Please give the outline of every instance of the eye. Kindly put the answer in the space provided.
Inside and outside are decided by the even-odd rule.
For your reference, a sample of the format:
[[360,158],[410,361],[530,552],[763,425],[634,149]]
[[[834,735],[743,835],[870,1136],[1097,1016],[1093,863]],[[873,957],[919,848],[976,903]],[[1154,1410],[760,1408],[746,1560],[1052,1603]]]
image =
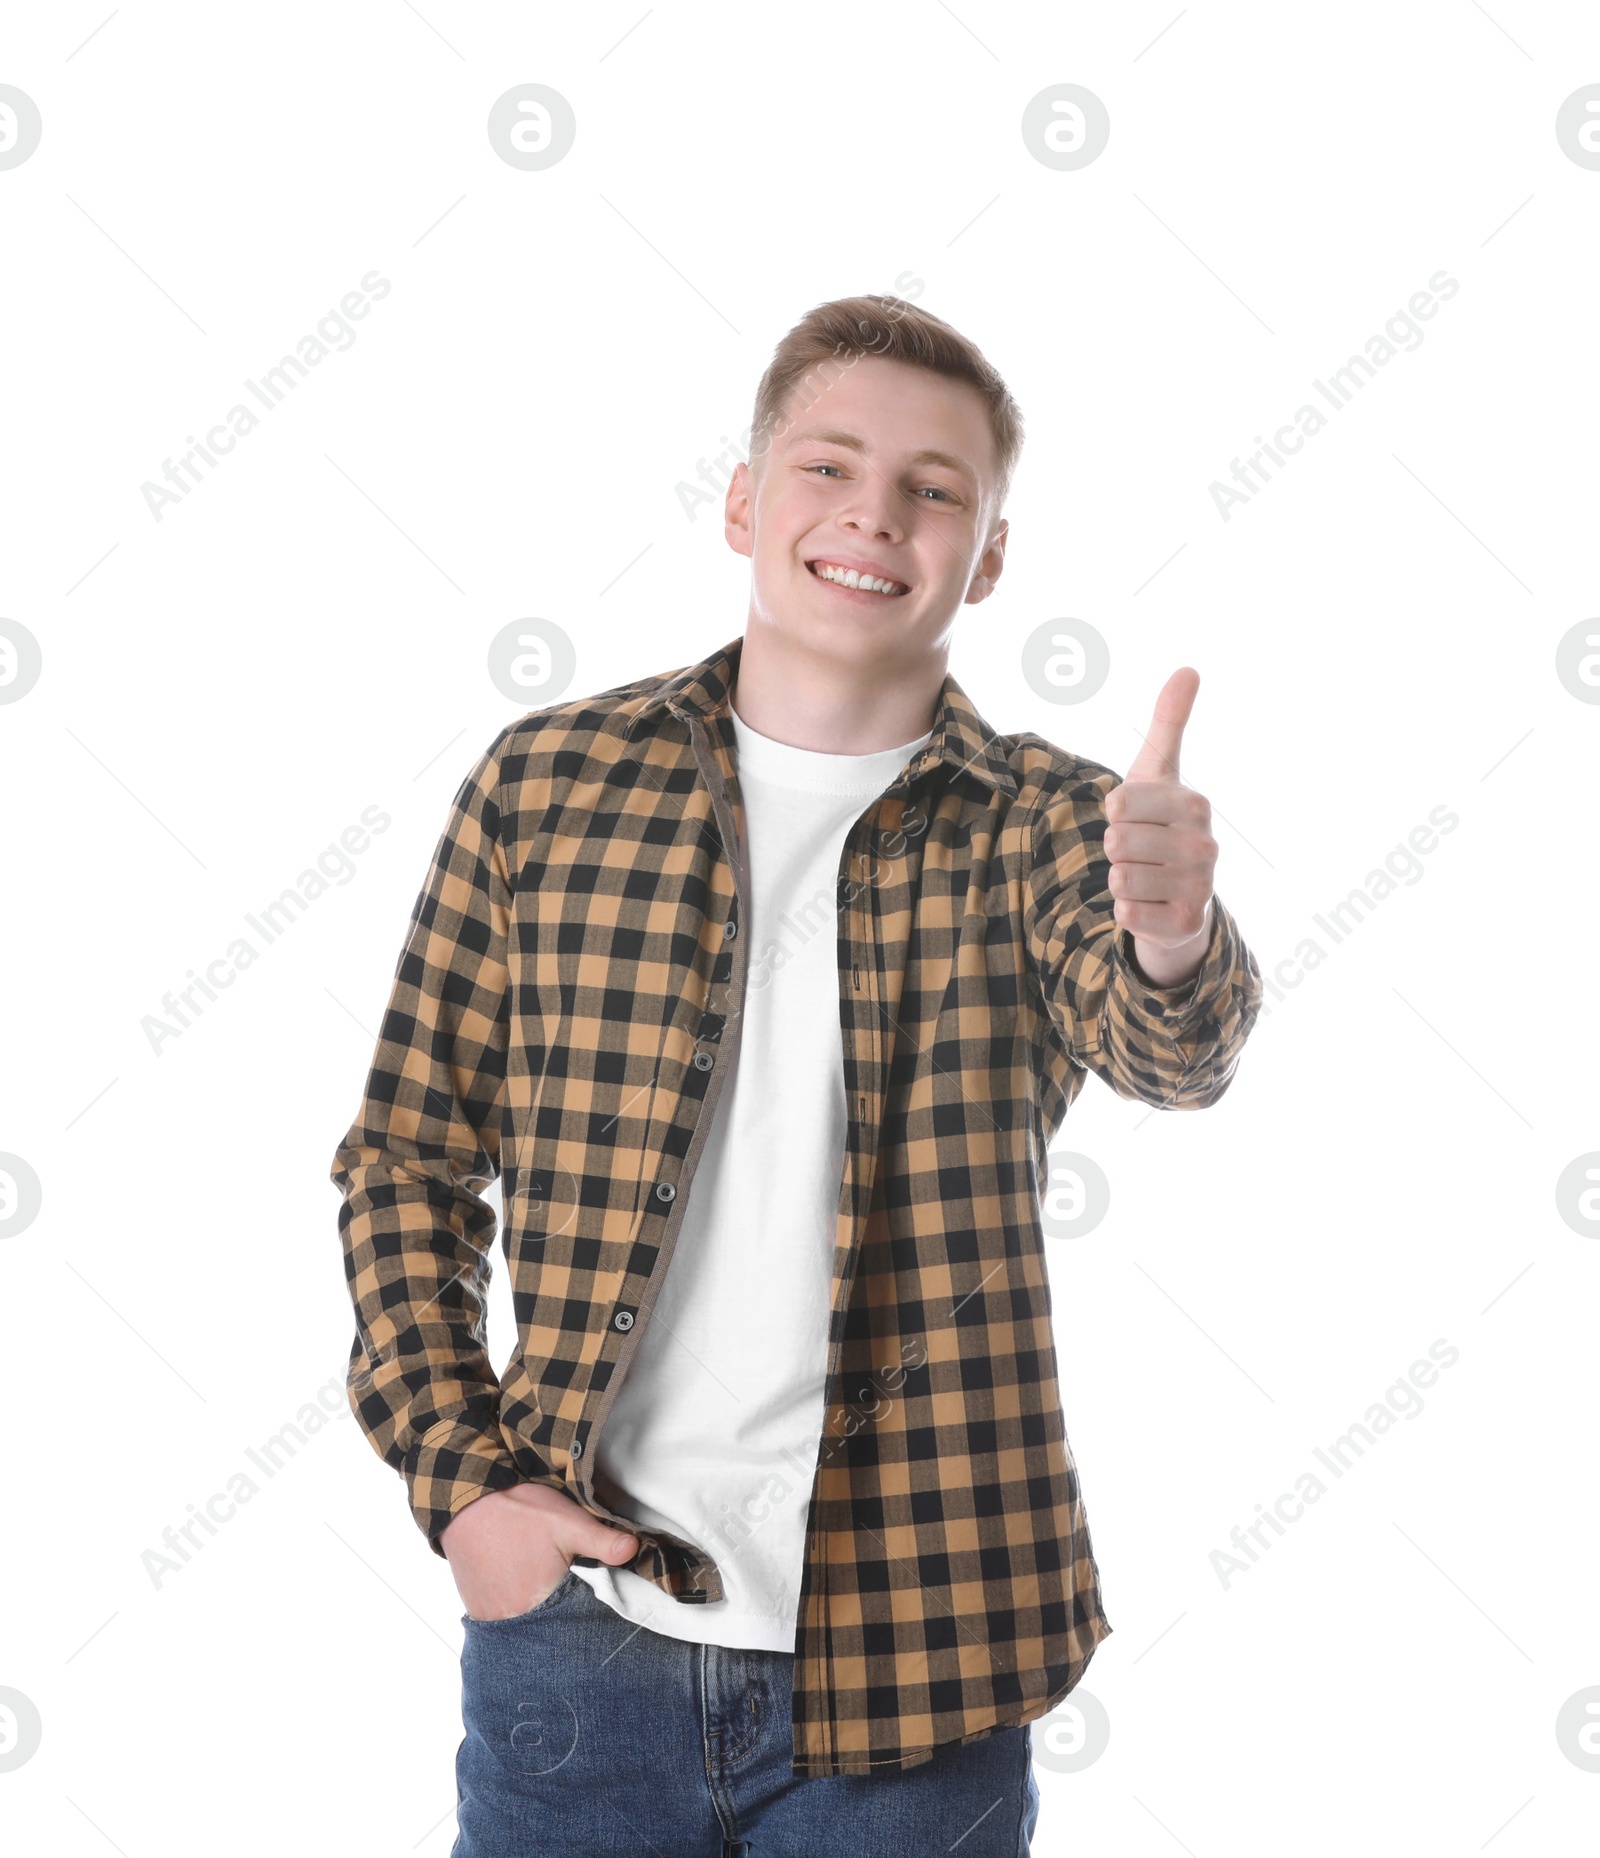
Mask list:
[[953,502],[955,499],[952,494],[940,487],[936,486],[924,486],[922,490],[933,490],[935,494],[947,501]]
[[832,462],[824,461],[818,464],[801,468],[807,471],[815,472],[820,471],[832,471],[842,473],[841,468]]

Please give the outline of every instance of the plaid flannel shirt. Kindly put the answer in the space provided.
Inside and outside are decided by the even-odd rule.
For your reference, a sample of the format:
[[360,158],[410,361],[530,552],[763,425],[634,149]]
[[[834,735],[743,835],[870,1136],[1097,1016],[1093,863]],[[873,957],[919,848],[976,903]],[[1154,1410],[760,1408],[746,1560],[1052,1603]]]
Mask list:
[[[848,832],[838,877],[837,950],[847,1144],[837,1203],[825,1420],[809,1504],[792,1689],[793,1771],[802,1775],[915,1767],[935,1749],[1039,1718],[1076,1686],[1109,1625],[1060,1404],[1042,1219],[1048,1146],[1090,1070],[1122,1096],[1174,1110],[1208,1106],[1222,1096],[1261,1002],[1260,972],[1219,898],[1200,972],[1175,990],[1145,983],[1111,911],[1103,802],[1121,777],[1032,733],[997,736],[947,675],[931,738]],[[595,1497],[595,1446],[661,1287],[739,1033],[750,905],[730,699],[742,639],[697,664],[530,713],[500,731],[461,784],[409,923],[364,1097],[331,1169],[356,1332],[347,1375],[350,1405],[376,1451],[404,1477],[415,1519],[429,1541],[482,1493],[532,1479],[641,1537],[631,1569],[686,1605],[721,1598],[720,1570],[704,1545],[645,1529]],[[499,1377],[485,1351],[485,1308],[496,1215],[482,1194],[498,1174],[518,1344]]]

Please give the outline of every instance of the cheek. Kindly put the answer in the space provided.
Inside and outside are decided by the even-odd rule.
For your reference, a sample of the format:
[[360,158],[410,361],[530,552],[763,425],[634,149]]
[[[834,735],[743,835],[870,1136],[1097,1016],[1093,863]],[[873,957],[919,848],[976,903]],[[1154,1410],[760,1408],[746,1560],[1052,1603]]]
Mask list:
[[967,583],[979,566],[976,547],[970,536],[963,533],[945,531],[917,549],[917,558],[922,565],[925,582],[949,586],[959,586]]
[[780,497],[774,497],[762,506],[759,512],[759,528],[777,549],[790,549],[821,522],[823,513],[816,500],[789,489]]

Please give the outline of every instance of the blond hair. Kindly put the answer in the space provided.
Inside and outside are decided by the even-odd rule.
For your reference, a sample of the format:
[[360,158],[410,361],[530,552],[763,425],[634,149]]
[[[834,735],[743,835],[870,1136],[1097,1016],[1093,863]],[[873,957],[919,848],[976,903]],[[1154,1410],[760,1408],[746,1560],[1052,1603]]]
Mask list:
[[899,361],[974,386],[985,400],[996,457],[996,512],[1004,503],[1023,441],[1023,417],[1000,375],[973,343],[943,320],[898,296],[873,294],[838,299],[815,306],[779,342],[758,387],[750,436],[751,463],[758,471],[766,453],[825,388],[862,357],[873,356]]

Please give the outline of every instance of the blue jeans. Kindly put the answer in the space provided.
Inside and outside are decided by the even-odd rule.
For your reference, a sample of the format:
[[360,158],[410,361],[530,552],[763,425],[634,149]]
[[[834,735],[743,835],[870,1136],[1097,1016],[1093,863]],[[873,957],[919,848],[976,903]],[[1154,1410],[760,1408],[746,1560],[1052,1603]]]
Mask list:
[[918,1767],[866,1775],[796,1777],[791,1766],[791,1653],[694,1645],[621,1619],[571,1570],[554,1591],[528,1613],[501,1621],[464,1620],[462,1741],[456,1758],[459,1833],[451,1858],[742,1858],[927,1858],[953,1851],[960,1858],[1026,1858],[1039,1807],[1027,1727],[1001,1729],[978,1741],[946,1747]]

